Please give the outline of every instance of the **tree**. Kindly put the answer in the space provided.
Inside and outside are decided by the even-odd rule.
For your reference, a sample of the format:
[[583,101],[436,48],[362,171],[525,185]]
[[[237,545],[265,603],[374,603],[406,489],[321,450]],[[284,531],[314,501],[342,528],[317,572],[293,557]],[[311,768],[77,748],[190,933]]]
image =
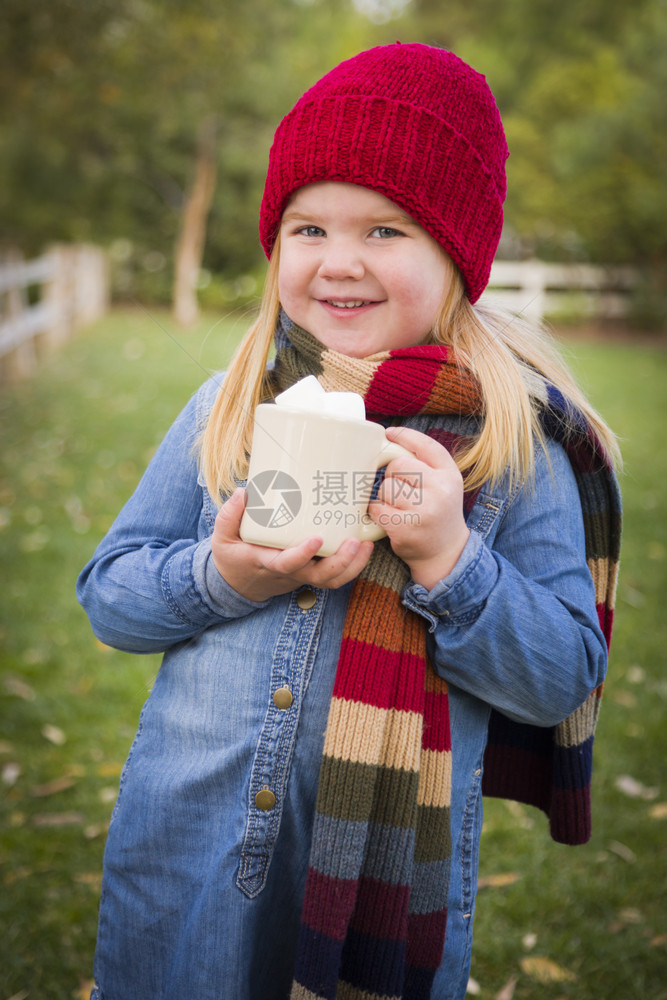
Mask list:
[[623,0],[561,0],[557,5],[548,0],[451,0],[445,12],[438,0],[413,0],[411,34],[449,47],[486,74],[501,108],[510,147],[506,231],[512,249],[549,258],[629,262],[657,272],[667,264],[667,233],[663,221],[667,214],[667,106],[665,102],[667,26],[662,0],[640,0],[630,5]]
[[[130,264],[168,295],[168,268],[159,264],[189,243],[188,263],[177,270],[180,290],[201,264],[205,207],[210,198],[211,231],[206,250],[209,268],[238,275],[261,261],[256,219],[268,152],[274,127],[299,94],[328,67],[363,44],[372,25],[346,0],[307,4],[302,0],[184,0],[178,4],[155,0],[27,0],[6,0],[4,42],[0,40],[0,88],[6,97],[0,119],[0,203],[4,239],[32,252],[51,239],[90,239],[104,243],[120,237],[135,249]],[[219,127],[214,166],[210,145],[198,139],[214,119]],[[141,258],[152,258],[150,274],[141,268]],[[197,225],[192,224],[198,205],[202,209]],[[216,170],[220,181],[214,193],[212,182]]]

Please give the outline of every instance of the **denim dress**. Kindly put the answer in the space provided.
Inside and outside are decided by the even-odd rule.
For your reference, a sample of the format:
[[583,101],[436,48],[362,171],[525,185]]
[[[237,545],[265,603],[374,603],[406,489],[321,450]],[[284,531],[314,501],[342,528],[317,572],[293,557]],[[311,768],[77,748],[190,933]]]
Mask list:
[[[98,638],[105,644],[136,653],[165,652],[123,772],[106,844],[92,1000],[285,1000],[289,994],[308,859],[323,739],[351,584],[337,590],[301,589],[257,604],[236,593],[218,573],[211,557],[211,539],[216,510],[197,472],[196,441],[218,386],[213,378],[189,402],[164,439],[137,488],[79,578],[77,592]],[[424,618],[431,662],[449,684],[453,773],[451,812],[453,849],[446,945],[432,994],[434,1000],[464,1000],[469,973],[482,815],[481,782],[489,716],[492,707],[519,721],[551,727],[574,711],[604,678],[607,648],[598,624],[593,586],[585,561],[583,521],[575,481],[563,449],[550,443],[546,454],[538,447],[534,482],[510,494],[506,481],[480,493],[467,521],[472,535],[453,571],[430,591],[411,581],[403,592],[403,603]],[[426,422],[417,416],[405,423],[422,430]],[[451,429],[465,431],[463,423],[452,418]]]

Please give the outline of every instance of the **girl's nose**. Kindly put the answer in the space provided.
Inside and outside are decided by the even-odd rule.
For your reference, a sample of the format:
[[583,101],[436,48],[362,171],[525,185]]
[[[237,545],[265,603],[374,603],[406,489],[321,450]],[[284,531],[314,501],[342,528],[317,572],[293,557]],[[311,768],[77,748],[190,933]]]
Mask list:
[[364,276],[365,268],[361,254],[358,247],[346,241],[336,242],[332,241],[323,248],[323,255],[318,271],[318,275],[323,278],[333,280],[351,279],[358,280]]

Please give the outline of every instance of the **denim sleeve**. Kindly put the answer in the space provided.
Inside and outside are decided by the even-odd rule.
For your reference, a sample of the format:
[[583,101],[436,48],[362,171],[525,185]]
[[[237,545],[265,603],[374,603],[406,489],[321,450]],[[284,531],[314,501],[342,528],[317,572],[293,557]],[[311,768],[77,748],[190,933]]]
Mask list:
[[583,518],[576,483],[568,459],[559,445],[548,444],[548,460],[538,448],[534,488],[526,485],[508,506],[494,539],[488,545],[474,529],[462,555],[453,572],[430,591],[413,583],[405,589],[404,602],[429,620],[429,643],[436,669],[445,679],[517,721],[543,726],[554,725],[571,714],[604,679],[607,662],[606,644],[598,622],[593,581],[586,565]]
[[203,493],[198,481],[196,450],[198,431],[196,395],[174,422],[131,497],[79,577],[76,595],[87,613],[96,636],[106,644],[131,652],[145,653],[162,651],[177,643],[190,638],[212,625],[246,615],[264,605],[249,601],[232,589],[218,573],[212,561],[210,536],[199,538]]

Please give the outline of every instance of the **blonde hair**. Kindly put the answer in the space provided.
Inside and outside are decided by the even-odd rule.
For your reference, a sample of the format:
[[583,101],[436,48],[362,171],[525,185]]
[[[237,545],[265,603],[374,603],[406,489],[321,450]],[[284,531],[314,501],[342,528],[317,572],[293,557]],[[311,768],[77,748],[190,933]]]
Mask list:
[[[450,345],[461,367],[470,370],[478,380],[484,405],[480,433],[454,456],[468,489],[499,480],[509,469],[511,484],[529,482],[533,471],[535,441],[544,446],[537,394],[532,392],[543,376],[558,388],[567,401],[583,413],[611,460],[620,464],[620,453],[613,433],[587,401],[559,353],[552,338],[542,327],[486,305],[471,305],[465,293],[463,281],[456,265],[445,255],[450,277],[445,296],[434,322],[431,341]],[[265,371],[279,312],[278,271],[280,240],[278,236],[270,261],[260,311],[235,353],[210,414],[201,442],[201,465],[207,488],[216,501],[233,491],[237,480],[246,478],[255,407],[262,401]]]

